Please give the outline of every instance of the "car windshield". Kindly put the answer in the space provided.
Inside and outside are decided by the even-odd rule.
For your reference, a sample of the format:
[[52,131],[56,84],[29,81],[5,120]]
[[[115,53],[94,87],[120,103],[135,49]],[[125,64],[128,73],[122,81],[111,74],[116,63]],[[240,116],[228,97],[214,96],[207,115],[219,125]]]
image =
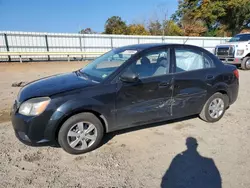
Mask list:
[[137,53],[137,50],[134,50],[122,48],[118,48],[110,51],[99,57],[80,70],[80,72],[86,76],[86,77],[91,79],[92,80],[99,82],[103,81],[106,78],[111,74],[125,62],[132,56],[136,53]]
[[241,34],[237,35],[232,38],[231,38],[229,42],[236,42],[245,41],[249,41],[250,39],[250,34]]

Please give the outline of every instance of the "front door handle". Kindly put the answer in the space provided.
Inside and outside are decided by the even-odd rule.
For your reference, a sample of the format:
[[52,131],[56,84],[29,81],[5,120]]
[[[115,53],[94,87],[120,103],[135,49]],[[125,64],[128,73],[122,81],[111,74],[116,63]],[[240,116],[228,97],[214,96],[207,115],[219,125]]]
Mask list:
[[210,80],[214,79],[214,76],[212,75],[207,75],[206,78],[206,80]]

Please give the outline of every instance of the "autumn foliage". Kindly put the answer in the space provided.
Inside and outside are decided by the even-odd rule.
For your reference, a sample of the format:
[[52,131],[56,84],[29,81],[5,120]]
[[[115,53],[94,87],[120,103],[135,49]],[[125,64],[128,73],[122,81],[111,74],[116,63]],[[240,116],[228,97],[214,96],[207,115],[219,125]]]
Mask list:
[[[176,36],[230,36],[241,32],[242,31],[249,31],[250,23],[250,0],[178,0],[178,8],[174,14],[170,18],[165,20],[153,19],[149,20],[146,24],[138,23],[131,24],[127,25],[127,24],[121,17],[117,16],[113,16],[108,19],[105,24],[104,33],[107,34],[139,35],[153,35]],[[81,31],[83,33],[95,33],[89,28]]]

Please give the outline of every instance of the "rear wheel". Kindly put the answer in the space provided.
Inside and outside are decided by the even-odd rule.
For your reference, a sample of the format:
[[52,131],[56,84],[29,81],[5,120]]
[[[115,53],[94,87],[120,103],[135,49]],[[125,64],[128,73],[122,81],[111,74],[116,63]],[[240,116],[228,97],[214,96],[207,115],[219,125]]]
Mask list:
[[71,154],[82,154],[90,151],[96,148],[100,143],[103,137],[104,131],[103,126],[101,122],[94,114],[90,113],[80,113],[69,118],[62,126],[59,131],[58,137],[58,141],[61,147],[67,152]]
[[241,68],[244,70],[250,70],[250,57],[245,57],[242,62],[241,64]]
[[221,93],[216,93],[210,97],[205,104],[199,116],[201,116],[199,117],[205,121],[210,122],[216,122],[222,118],[228,105],[228,96]]

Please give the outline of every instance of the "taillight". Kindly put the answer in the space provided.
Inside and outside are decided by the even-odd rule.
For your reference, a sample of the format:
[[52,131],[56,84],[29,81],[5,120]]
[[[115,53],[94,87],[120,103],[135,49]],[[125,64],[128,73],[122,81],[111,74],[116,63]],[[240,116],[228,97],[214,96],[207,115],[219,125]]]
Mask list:
[[237,69],[233,71],[234,74],[237,79],[239,79],[239,71]]

